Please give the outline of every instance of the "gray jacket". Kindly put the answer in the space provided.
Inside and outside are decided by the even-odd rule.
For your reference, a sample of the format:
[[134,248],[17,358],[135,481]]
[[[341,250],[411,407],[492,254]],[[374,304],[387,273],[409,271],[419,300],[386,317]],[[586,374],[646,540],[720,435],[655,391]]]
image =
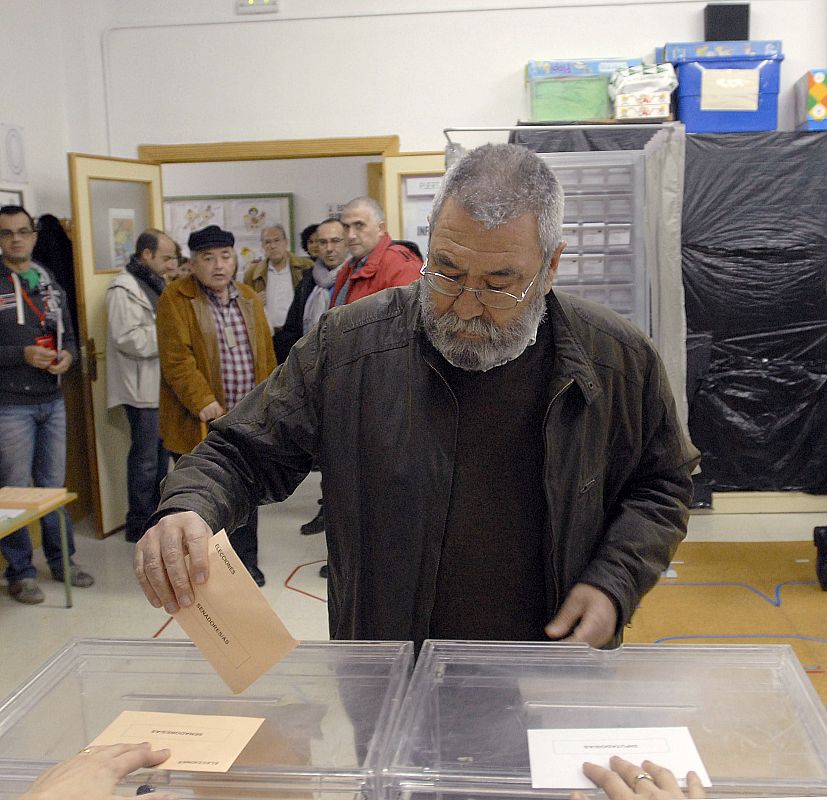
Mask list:
[[[288,360],[213,427],[207,439],[180,462],[165,484],[159,516],[175,510],[195,510],[216,530],[241,525],[253,504],[284,500],[305,477],[316,456],[321,464],[329,556],[329,624],[333,639],[423,640],[427,636],[451,492],[458,408],[451,391],[425,349],[416,284],[385,291],[326,313],[316,328],[296,344]],[[700,457],[682,434],[663,367],[650,341],[632,325],[606,309],[571,296],[551,293],[547,299],[557,354],[545,422],[546,450],[545,483],[549,523],[544,545],[547,614],[549,621],[575,583],[584,582],[600,588],[615,601],[619,620],[616,642],[644,593],[652,587],[685,534],[691,490],[690,472]]]
[[123,404],[143,408],[159,408],[160,372],[155,310],[137,280],[132,274],[125,271],[115,277],[107,289],[106,296],[108,327],[106,358],[106,371],[107,407],[111,408]]

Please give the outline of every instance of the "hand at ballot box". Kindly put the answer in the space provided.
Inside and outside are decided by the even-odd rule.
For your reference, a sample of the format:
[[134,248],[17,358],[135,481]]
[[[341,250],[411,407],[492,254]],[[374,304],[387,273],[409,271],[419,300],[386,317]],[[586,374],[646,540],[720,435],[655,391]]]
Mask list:
[[[73,757],[56,765],[44,773],[19,800],[109,800],[116,797],[115,787],[123,777],[140,768],[154,767],[166,761],[169,756],[169,750],[153,751],[148,743],[136,744],[118,744],[100,747],[88,747]],[[153,800],[175,800],[176,794],[152,793]]]
[[[693,800],[705,798],[705,792],[699,776],[694,772],[689,772],[686,777],[686,795],[681,789],[675,777],[671,771],[650,761],[643,761],[640,767],[617,756],[610,758],[610,770],[592,763],[584,763],[583,773],[598,786],[603,789],[610,800],[636,800],[641,797],[650,800]],[[586,795],[580,792],[573,792],[570,800],[586,800]]]

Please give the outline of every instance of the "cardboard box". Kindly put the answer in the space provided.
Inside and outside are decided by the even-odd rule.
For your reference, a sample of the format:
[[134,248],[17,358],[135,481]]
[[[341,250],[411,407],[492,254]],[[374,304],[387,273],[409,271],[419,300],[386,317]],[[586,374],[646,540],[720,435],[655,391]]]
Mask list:
[[548,61],[528,61],[525,74],[530,120],[537,122],[572,122],[611,119],[612,107],[608,92],[609,81],[617,69],[633,66],[641,63],[639,59],[618,58],[602,58],[598,59],[579,59]]
[[618,94],[614,101],[615,115],[616,119],[635,119],[640,118],[667,119],[670,114],[670,104],[671,92],[663,91],[644,94]]
[[796,83],[794,88],[796,124],[798,130],[827,130],[827,69],[813,69],[804,74]]

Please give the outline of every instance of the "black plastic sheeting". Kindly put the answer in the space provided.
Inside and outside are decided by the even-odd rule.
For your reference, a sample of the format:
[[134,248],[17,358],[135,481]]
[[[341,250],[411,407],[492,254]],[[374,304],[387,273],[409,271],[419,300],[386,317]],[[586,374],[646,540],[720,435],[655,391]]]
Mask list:
[[[821,133],[694,134],[687,136],[682,241],[683,273],[688,331],[688,379],[689,423],[692,439],[702,452],[702,480],[715,490],[796,490],[827,494],[827,134]],[[515,130],[508,139],[538,152],[561,152],[642,149],[657,129],[609,129]]]
[[687,139],[682,244],[686,312],[689,333],[711,339],[707,372],[700,379],[690,405],[689,424],[693,442],[702,451],[702,473],[714,490],[797,490],[827,493],[827,135],[816,133],[688,135]]

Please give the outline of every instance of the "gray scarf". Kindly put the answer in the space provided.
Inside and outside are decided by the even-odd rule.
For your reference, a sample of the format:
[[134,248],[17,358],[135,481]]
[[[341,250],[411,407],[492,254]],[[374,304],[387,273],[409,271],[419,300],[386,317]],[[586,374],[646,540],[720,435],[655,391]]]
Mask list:
[[331,270],[326,267],[321,259],[317,259],[312,268],[312,275],[315,285],[309,296],[305,305],[303,319],[303,335],[307,334],[316,324],[323,313],[329,308],[332,289],[342,265]]

